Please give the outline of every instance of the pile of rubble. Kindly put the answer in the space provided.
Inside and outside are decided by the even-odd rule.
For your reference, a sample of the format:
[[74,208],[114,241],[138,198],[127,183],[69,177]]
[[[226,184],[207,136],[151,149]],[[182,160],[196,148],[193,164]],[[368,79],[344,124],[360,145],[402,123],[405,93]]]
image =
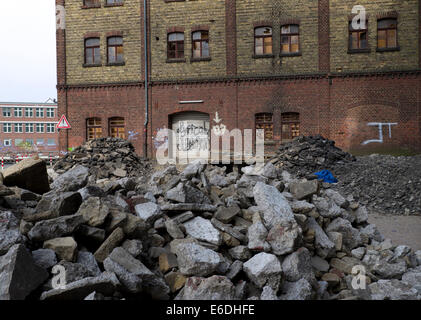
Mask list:
[[147,175],[151,169],[151,164],[149,160],[141,158],[137,155],[133,146],[129,141],[123,139],[106,137],[88,141],[67,154],[54,165],[54,171],[59,174],[67,171],[77,165],[82,165],[89,168],[89,174],[96,179],[108,178],[112,177],[119,178]]
[[[102,300],[151,298],[158,299],[248,299],[252,300],[327,299],[421,299],[421,251],[415,252],[407,246],[395,246],[381,236],[375,226],[367,223],[368,213],[366,207],[315,180],[295,179],[286,171],[268,163],[263,168],[245,167],[228,173],[225,168],[193,162],[180,172],[173,165],[155,173],[144,183],[140,177],[91,180],[89,167],[77,165],[57,177],[51,185],[51,191],[42,195],[10,185],[0,187],[1,206],[0,221],[0,299],[31,299],[52,300],[75,299]],[[365,270],[365,289],[354,285],[353,270],[356,266]],[[59,277],[64,269],[65,278]],[[30,174],[30,169],[26,168],[25,174]]]
[[334,174],[339,180],[335,188],[345,194],[352,194],[359,202],[368,206],[374,211],[380,213],[403,214],[421,214],[421,199],[420,195],[421,185],[421,156],[402,156],[398,157],[387,155],[379,155],[375,154],[370,156],[357,157],[357,161],[343,165],[337,165],[334,169]]
[[339,148],[335,147],[335,142],[331,140],[323,138],[320,134],[315,136],[301,136],[294,139],[290,142],[281,145],[275,156],[269,161],[273,164],[299,176],[305,176],[314,173],[320,169],[329,169],[338,164],[351,163],[349,162],[355,161],[355,157],[350,154],[345,152]]

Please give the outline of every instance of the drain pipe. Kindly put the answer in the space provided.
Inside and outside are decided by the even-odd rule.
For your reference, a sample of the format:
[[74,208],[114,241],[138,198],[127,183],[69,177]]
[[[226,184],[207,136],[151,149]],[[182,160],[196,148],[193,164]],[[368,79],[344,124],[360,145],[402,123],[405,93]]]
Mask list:
[[143,14],[144,24],[144,59],[145,63],[144,72],[145,78],[144,82],[145,90],[145,111],[144,134],[144,148],[143,152],[145,159],[147,156],[147,148],[148,130],[147,130],[149,114],[149,98],[148,85],[149,87],[148,80],[148,31],[147,24],[148,26],[147,15],[147,0],[143,1],[144,10]]

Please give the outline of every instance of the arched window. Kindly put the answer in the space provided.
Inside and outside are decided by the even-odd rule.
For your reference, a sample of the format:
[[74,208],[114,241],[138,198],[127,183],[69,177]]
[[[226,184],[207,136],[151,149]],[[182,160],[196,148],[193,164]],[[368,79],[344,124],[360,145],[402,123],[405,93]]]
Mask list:
[[294,53],[298,53],[300,49],[299,46],[299,26],[296,24],[291,24],[289,25],[283,25],[281,28],[281,53],[284,54]]
[[195,58],[206,58],[210,56],[209,51],[209,35],[208,31],[197,31],[192,33],[192,57]]
[[259,129],[263,129],[264,131],[264,137],[265,141],[268,140],[273,140],[273,114],[271,113],[260,113],[255,115],[255,120],[256,130]]
[[108,63],[110,64],[123,63],[124,61],[123,39],[123,38],[119,36],[115,36],[117,37],[110,37],[107,39],[108,51]]
[[397,19],[395,18],[385,18],[387,19],[382,19],[378,20],[378,36],[377,47],[380,49],[392,48],[396,48],[397,46]]
[[258,55],[268,55],[272,54],[272,28],[270,27],[258,27],[260,28],[255,28],[255,54]]
[[281,116],[282,141],[288,140],[291,140],[296,137],[300,136],[300,117],[299,113],[291,112],[287,113],[282,113]]
[[109,126],[110,136],[112,137],[116,137],[120,138],[125,139],[125,122],[124,118],[119,117],[109,118]]
[[184,33],[178,32],[174,32],[176,33],[169,33],[168,35],[167,56],[168,59],[180,59],[184,58]]
[[96,117],[94,118],[89,118],[86,120],[86,124],[87,140],[97,139],[98,138],[102,137],[102,132],[101,119]]

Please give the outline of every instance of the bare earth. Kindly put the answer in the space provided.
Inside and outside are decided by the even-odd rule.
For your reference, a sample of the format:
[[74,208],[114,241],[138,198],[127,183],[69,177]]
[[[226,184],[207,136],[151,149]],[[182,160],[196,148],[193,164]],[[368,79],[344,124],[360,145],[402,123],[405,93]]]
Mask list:
[[375,224],[378,228],[385,238],[391,238],[393,245],[407,245],[415,250],[421,250],[421,216],[405,216],[389,215],[369,214],[369,222]]

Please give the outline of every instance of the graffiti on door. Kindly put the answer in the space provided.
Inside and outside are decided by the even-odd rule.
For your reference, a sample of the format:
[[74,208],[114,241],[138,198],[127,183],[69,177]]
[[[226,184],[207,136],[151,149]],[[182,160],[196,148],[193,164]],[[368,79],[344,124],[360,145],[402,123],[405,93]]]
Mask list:
[[197,123],[192,123],[188,121],[180,121],[179,126],[177,130],[177,149],[180,151],[205,151],[209,150],[209,131],[204,122],[202,126]]

